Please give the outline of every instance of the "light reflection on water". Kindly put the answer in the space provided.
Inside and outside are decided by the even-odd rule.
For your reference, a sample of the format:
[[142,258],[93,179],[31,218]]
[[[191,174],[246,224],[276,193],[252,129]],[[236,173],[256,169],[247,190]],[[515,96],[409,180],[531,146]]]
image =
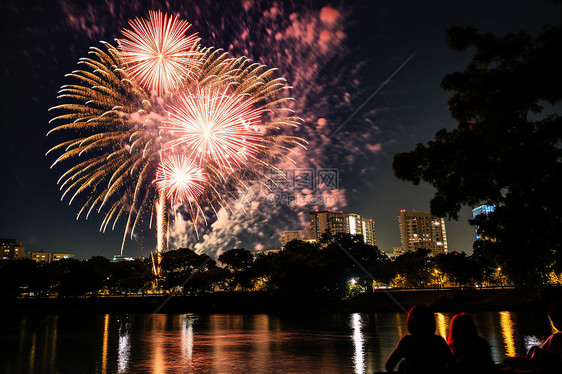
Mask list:
[[436,325],[437,329],[436,333],[441,336],[446,340],[448,339],[447,333],[449,326],[450,322],[450,318],[448,318],[445,314],[441,313],[435,313],[436,321]]
[[152,325],[151,335],[152,351],[152,368],[151,372],[157,374],[164,374],[166,371],[166,356],[164,350],[164,344],[166,344],[166,339],[162,336],[166,334],[165,329],[164,323],[166,319],[164,315],[153,316],[154,322]]
[[125,373],[128,368],[128,364],[130,356],[130,342],[131,338],[130,336],[128,322],[128,318],[125,318],[118,321],[119,323],[118,351],[117,368],[118,373]]
[[109,329],[109,325],[110,315],[106,314],[104,317],[103,343],[102,350],[102,371],[101,369],[102,374],[106,374],[107,372],[107,359],[108,347]]
[[[291,318],[263,315],[209,315],[203,316],[185,315],[109,315],[13,316],[3,319],[0,342],[5,349],[0,350],[0,371],[31,373],[56,372],[134,373],[139,372],[162,373],[236,373],[241,372],[264,373],[268,372],[291,373],[350,373],[361,374],[384,371],[384,362],[396,343],[406,332],[406,316],[402,313],[384,313],[366,314],[355,313],[339,315],[301,315]],[[494,359],[499,363],[505,356],[524,355],[531,345],[538,344],[552,332],[546,313],[502,312],[472,313],[482,336],[490,342]],[[437,333],[446,338],[452,313],[436,313]]]
[[191,364],[192,360],[193,350],[194,334],[193,336],[193,319],[188,317],[187,315],[178,316],[181,320],[182,330],[181,328],[182,334],[182,350],[184,354],[184,358],[187,363]]
[[505,345],[505,351],[507,356],[515,356],[516,352],[514,338],[514,333],[513,326],[514,328],[514,323],[511,317],[511,312],[507,311],[500,312],[500,321],[501,325],[502,335]]
[[353,338],[354,346],[354,354],[355,374],[364,374],[365,370],[364,361],[364,353],[363,349],[364,339],[362,331],[362,325],[361,316],[358,312],[351,315],[352,319]]

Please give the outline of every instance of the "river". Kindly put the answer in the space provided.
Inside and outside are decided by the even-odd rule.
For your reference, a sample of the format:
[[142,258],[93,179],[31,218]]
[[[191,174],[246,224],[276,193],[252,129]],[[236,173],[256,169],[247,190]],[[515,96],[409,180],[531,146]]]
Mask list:
[[[384,361],[402,335],[406,334],[406,315],[402,313],[379,313],[365,314],[342,314],[296,315],[291,316],[214,314],[208,315],[113,315],[77,314],[3,316],[0,355],[2,372],[11,373],[256,373],[353,373],[360,374],[384,371]],[[524,354],[532,344],[538,344],[553,331],[545,313],[498,311],[472,313],[481,335],[490,342],[494,359],[500,363],[504,357]],[[452,313],[436,313],[437,333],[446,337]]]

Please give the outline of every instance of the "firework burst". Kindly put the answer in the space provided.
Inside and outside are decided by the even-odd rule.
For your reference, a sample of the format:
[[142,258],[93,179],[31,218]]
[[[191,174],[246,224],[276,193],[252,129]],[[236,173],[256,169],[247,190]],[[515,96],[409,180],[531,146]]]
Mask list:
[[155,182],[158,190],[165,193],[168,200],[174,203],[180,203],[185,202],[191,204],[196,202],[199,197],[203,194],[207,181],[203,169],[196,166],[195,161],[183,155],[172,155],[162,160],[156,172],[156,177]]
[[234,59],[221,50],[206,48],[195,50],[195,36],[185,37],[189,23],[152,11],[148,20],[131,21],[132,31],[122,31],[126,38],[119,40],[119,49],[105,42],[103,48],[92,48],[93,57],[80,59],[81,69],[68,74],[74,82],[61,88],[59,98],[66,102],[51,109],[64,111],[52,120],[60,124],[48,133],[53,133],[62,140],[48,152],[61,152],[52,166],[71,163],[58,181],[64,197],[70,196],[70,204],[80,195],[84,201],[78,215],[105,211],[101,230],[115,226],[120,219],[125,219],[125,234],[132,237],[137,225],[145,219],[157,226],[157,268],[165,242],[169,213],[173,205],[186,204],[196,227],[199,213],[205,219],[201,204],[206,204],[215,212],[223,208],[228,210],[230,202],[238,198],[235,192],[266,183],[272,173],[280,173],[275,164],[289,159],[294,147],[305,143],[302,139],[281,134],[283,129],[299,126],[301,121],[288,107],[287,85],[284,79],[275,77],[275,70],[253,62],[244,57]]
[[131,30],[122,30],[124,39],[117,39],[122,59],[126,66],[126,71],[146,89],[150,91],[155,91],[161,96],[180,85],[184,80],[193,76],[201,63],[196,49],[198,40],[196,34],[185,36],[191,25],[187,21],[178,20],[178,17],[167,16],[160,12],[150,11],[148,20],[138,18],[130,22]]
[[266,146],[266,142],[260,131],[262,110],[254,106],[252,98],[248,95],[228,95],[228,88],[204,87],[197,85],[194,89],[181,95],[179,105],[170,105],[168,113],[169,117],[163,128],[168,130],[175,136],[167,146],[172,147],[179,145],[186,145],[191,151],[190,157],[197,160],[201,163],[207,161],[215,163],[217,167],[223,170],[244,167],[250,158],[254,158]]

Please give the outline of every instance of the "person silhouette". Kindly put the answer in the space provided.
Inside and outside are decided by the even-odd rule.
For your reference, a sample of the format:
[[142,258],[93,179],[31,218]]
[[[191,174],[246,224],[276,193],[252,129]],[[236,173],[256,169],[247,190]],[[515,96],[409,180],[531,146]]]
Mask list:
[[410,309],[407,319],[407,327],[409,334],[401,338],[395,348],[386,360],[385,367],[388,372],[394,372],[394,369],[399,362],[399,373],[409,374],[442,373],[452,366],[454,362],[453,357],[445,340],[440,336],[435,334],[435,319],[432,311],[427,305],[416,305]]
[[462,313],[454,316],[451,321],[447,343],[456,362],[454,371],[457,373],[486,373],[494,370],[495,364],[491,355],[491,349],[489,343],[484,339],[479,336],[475,325],[471,317],[467,313]]
[[558,331],[552,334],[545,340],[541,346],[541,349],[546,352],[556,355],[562,362],[562,301],[558,301],[549,308],[549,317],[552,324]]
[[535,346],[531,347],[527,355],[527,365],[541,372],[550,373],[562,373],[562,332],[560,332],[562,325],[562,301],[558,301],[549,308],[548,315],[553,327],[558,331],[550,335],[543,343],[541,347]]

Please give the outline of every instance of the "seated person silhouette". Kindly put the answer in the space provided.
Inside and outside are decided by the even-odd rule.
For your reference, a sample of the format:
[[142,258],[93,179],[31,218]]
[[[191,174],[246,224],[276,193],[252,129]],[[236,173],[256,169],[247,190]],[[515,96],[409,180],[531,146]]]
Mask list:
[[455,360],[454,373],[488,373],[494,370],[495,364],[492,358],[490,345],[487,341],[479,336],[475,325],[471,317],[465,313],[461,313],[454,316],[451,321],[448,339],[448,344]]
[[559,301],[550,307],[549,312],[549,317],[553,325],[558,331],[547,338],[543,343],[541,347],[542,351],[548,352],[558,357],[558,359],[562,361],[562,301]]
[[394,372],[394,369],[399,362],[399,373],[409,374],[440,373],[446,372],[447,369],[453,365],[454,360],[447,344],[441,336],[435,334],[435,319],[432,311],[427,305],[415,305],[409,312],[407,319],[407,328],[410,334],[401,338],[396,347],[389,356],[385,364],[386,371]]
[[[562,332],[559,331],[562,327],[562,300],[552,305],[549,311],[549,317],[554,328],[558,330],[547,338],[540,347],[536,346],[531,347],[527,355],[528,360],[525,362],[527,366],[536,370],[543,370],[539,372],[552,373],[562,373]],[[508,360],[507,358],[504,362]]]

